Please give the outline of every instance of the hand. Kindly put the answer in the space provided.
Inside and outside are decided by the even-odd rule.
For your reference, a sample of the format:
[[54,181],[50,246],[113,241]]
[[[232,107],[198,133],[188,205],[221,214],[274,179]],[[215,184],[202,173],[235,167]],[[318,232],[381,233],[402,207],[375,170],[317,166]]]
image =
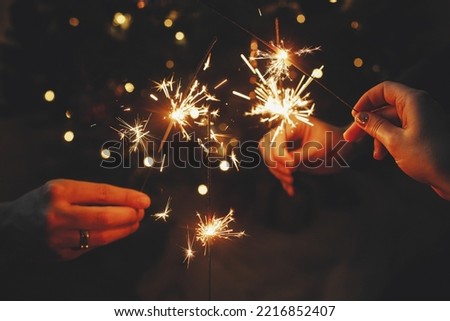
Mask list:
[[417,181],[428,184],[443,198],[450,200],[450,135],[448,118],[441,108],[426,92],[413,89],[398,83],[390,82],[384,82],[367,91],[359,100],[354,108],[355,121],[344,134],[344,138],[353,143],[367,133],[374,138],[374,158],[383,159],[386,150],[390,153],[401,170]]
[[[38,189],[29,193],[12,203],[13,212],[19,213],[21,224],[14,225],[29,225],[35,224],[36,228],[41,225],[45,226],[47,246],[63,260],[73,259],[95,248],[112,242],[125,237],[136,231],[144,215],[144,209],[150,205],[150,199],[146,194],[129,189],[117,187],[111,185],[71,180],[60,179],[50,181]],[[89,232],[88,249],[80,249],[80,230],[85,230]],[[27,222],[34,219],[34,223]],[[32,209],[33,213],[27,213]]]
[[[259,141],[259,148],[265,163],[274,176],[280,180],[283,188],[290,196],[294,196],[294,182],[293,173],[297,170],[305,173],[324,174],[329,174],[337,172],[348,166],[345,159],[349,154],[352,144],[347,144],[342,137],[343,129],[329,124],[315,118],[311,117],[310,120],[314,125],[313,127],[302,122],[298,122],[295,127],[291,127],[287,128],[287,135],[284,134],[284,130],[275,135],[277,131],[276,129],[270,131]],[[295,146],[295,142],[300,143]]]

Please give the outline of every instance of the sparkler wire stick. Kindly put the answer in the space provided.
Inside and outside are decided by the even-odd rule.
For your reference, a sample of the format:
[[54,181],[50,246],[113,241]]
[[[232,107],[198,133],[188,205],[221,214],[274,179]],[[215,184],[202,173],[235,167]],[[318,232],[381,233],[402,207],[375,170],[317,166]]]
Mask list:
[[[276,52],[278,49],[276,46],[266,41],[251,31],[244,27],[234,20],[226,16],[213,7],[212,5],[203,0],[198,0],[219,16],[231,23],[233,25],[245,32],[254,38],[262,43],[270,49]],[[354,110],[352,106],[339,96],[330,89],[315,78],[312,80],[321,87],[327,92],[334,97],[344,105],[352,110]],[[312,76],[302,68],[288,57],[289,62],[297,69],[308,77]]]
[[141,187],[140,192],[143,192],[149,178],[150,174],[150,169],[148,169],[148,172],[144,181]]
[[280,44],[280,37],[279,22],[278,18],[275,18],[275,27],[276,39],[276,43],[278,47]]
[[[275,26],[276,42],[277,46],[280,46],[280,35],[279,20],[277,16],[275,19]],[[288,122],[284,121],[284,141],[287,141],[287,135],[288,131],[287,128]],[[264,79],[264,77],[259,77],[262,79]],[[281,83],[281,80],[280,81]]]
[[[212,177],[209,151],[206,156],[207,158],[207,175],[208,197],[208,215],[211,219],[212,204],[211,189]],[[212,248],[209,239],[208,244],[208,297],[211,302],[212,296],[212,256],[211,251],[212,253]],[[209,107],[208,109],[208,121],[207,125],[208,139],[208,144],[211,145],[211,112]],[[211,148],[211,146],[208,147]]]

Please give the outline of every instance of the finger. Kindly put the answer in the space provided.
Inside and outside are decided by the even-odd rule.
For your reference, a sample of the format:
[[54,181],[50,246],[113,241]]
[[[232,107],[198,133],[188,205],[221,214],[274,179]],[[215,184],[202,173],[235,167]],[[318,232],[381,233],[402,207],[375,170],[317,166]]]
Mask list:
[[270,168],[270,167],[274,167],[278,165],[275,159],[276,155],[278,152],[276,147],[276,143],[270,140],[269,134],[267,134],[263,136],[259,142],[259,146],[258,146],[260,154],[261,154],[265,165]]
[[144,215],[144,211],[135,209],[130,207],[108,206],[91,206],[69,205],[64,207],[57,212],[49,215],[48,223],[51,228],[60,229],[64,228],[77,229],[104,229],[133,224],[142,220]]
[[[139,227],[139,222],[131,225],[119,227],[113,229],[97,230],[89,230],[88,250],[96,247],[103,246],[128,236],[136,231]],[[60,249],[79,249],[80,245],[80,234],[79,230],[64,230],[54,232],[50,235],[48,240],[50,248],[51,248],[57,251]]]
[[91,251],[93,249],[83,249],[82,251],[77,249],[77,250],[66,248],[57,248],[59,249],[54,249],[60,259],[64,261],[72,260],[78,257]]
[[270,171],[272,171],[280,174],[281,175],[286,176],[290,176],[294,171],[293,169],[284,167],[285,166],[278,163],[277,164],[276,166],[268,167]]
[[87,182],[71,180],[62,180],[61,182],[63,189],[63,193],[68,201],[73,204],[117,205],[133,207],[134,208],[147,208],[150,204],[150,198],[145,194],[131,189],[123,188],[107,184]]
[[[388,119],[392,123],[396,125],[401,126],[401,124],[396,108],[392,106],[387,105],[374,111],[378,115],[383,116],[381,117]],[[366,133],[355,121],[343,134],[344,139],[349,142],[355,142],[365,136]]]
[[294,191],[293,184],[290,184],[282,183],[282,186],[285,191],[289,196],[293,197],[294,195]]
[[402,133],[402,129],[396,126],[391,123],[386,119],[374,113],[364,112],[358,113],[355,118],[355,121],[360,128],[364,130],[368,134],[378,140],[390,151],[390,146],[394,145],[399,138]]
[[343,138],[348,142],[356,142],[360,139],[366,135],[365,131],[362,129],[354,122],[349,126],[343,134]]
[[383,144],[378,140],[376,139],[374,139],[374,146],[373,155],[374,159],[379,160],[380,160],[384,159],[387,154],[387,151]]
[[274,170],[271,170],[271,172],[276,178],[282,182],[289,184],[291,184],[293,183],[293,179],[292,174],[285,174],[285,173]]
[[404,109],[407,99],[413,89],[399,83],[394,82],[386,81],[375,86],[364,93],[355,105],[352,112],[353,116],[356,116],[357,113],[361,111],[371,111],[387,105],[395,106],[397,109],[399,115],[402,115],[403,107]]

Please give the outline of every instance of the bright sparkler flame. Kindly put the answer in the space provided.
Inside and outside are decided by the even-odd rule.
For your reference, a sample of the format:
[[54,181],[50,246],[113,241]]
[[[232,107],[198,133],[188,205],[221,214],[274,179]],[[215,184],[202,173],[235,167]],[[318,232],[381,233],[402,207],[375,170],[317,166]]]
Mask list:
[[286,123],[295,128],[296,121],[300,121],[312,126],[313,124],[308,120],[313,112],[315,104],[309,98],[309,93],[304,93],[306,89],[313,80],[313,75],[307,78],[303,75],[296,88],[287,88],[279,86],[279,82],[275,77],[271,77],[258,84],[255,90],[256,96],[259,102],[248,112],[244,114],[252,116],[258,115],[261,116],[261,122],[268,122],[270,123],[278,121],[281,128]]
[[150,141],[152,137],[147,129],[151,115],[151,113],[146,120],[141,120],[138,115],[134,121],[134,125],[127,122],[123,119],[119,117],[116,118],[119,122],[120,129],[117,129],[111,126],[111,128],[117,132],[121,140],[128,140],[130,143],[129,152],[136,152],[141,146],[144,151],[147,155],[147,148]]
[[310,48],[311,47],[306,47],[296,51],[292,52],[293,49],[285,48],[283,40],[282,42],[281,40],[280,45],[275,45],[272,41],[270,44],[272,51],[257,50],[257,56],[249,59],[254,60],[252,59],[261,60],[268,60],[268,64],[267,69],[264,76],[270,76],[274,77],[278,79],[290,78],[289,73],[289,69],[292,64],[291,59],[291,53],[297,56],[302,56],[313,52],[320,49],[320,47]]
[[[270,46],[272,52],[257,50],[257,57],[250,57],[251,60],[265,59],[269,60],[265,74],[261,73],[258,68],[255,68],[245,56],[241,54],[241,57],[249,68],[252,73],[258,76],[255,91],[257,102],[245,115],[261,117],[260,121],[263,123],[278,123],[273,139],[288,126],[295,127],[298,121],[303,122],[309,125],[314,125],[308,120],[314,110],[315,104],[309,97],[310,93],[304,93],[307,88],[315,78],[320,78],[322,73],[323,66],[319,69],[314,70],[313,75],[303,75],[301,79],[295,88],[287,87],[284,86],[286,79],[292,80],[289,76],[289,69],[292,64],[290,57],[291,53],[291,49],[285,48],[282,40],[276,45],[271,41]],[[311,53],[320,47],[314,48],[303,48],[293,53],[299,56]],[[233,90],[233,94],[247,100],[252,100],[249,96]]]
[[[209,93],[206,85],[202,85],[198,80],[194,80],[192,85],[187,92],[183,92],[182,89],[181,80],[177,82],[172,75],[172,77],[168,79],[164,79],[160,82],[155,82],[157,91],[163,92],[164,96],[170,103],[170,111],[168,116],[171,121],[165,135],[168,135],[172,125],[178,125],[183,136],[187,141],[191,138],[186,129],[187,126],[191,126],[189,118],[194,119],[207,116],[209,107],[207,104],[208,101],[219,101],[215,96]],[[163,143],[167,137],[165,137],[162,142]]]
[[241,238],[246,235],[244,231],[235,232],[234,230],[228,227],[230,223],[235,221],[233,214],[234,214],[234,210],[230,209],[229,213],[223,217],[218,218],[214,216],[202,218],[201,214],[197,212],[197,216],[199,220],[196,230],[196,240],[200,242],[205,249],[205,256],[207,251],[215,239],[220,239]]

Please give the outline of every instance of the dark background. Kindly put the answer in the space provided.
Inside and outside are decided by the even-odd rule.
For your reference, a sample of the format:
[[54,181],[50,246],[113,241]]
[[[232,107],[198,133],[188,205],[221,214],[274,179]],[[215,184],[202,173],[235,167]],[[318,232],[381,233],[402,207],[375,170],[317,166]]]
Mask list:
[[[186,83],[192,78],[209,44],[215,36],[218,40],[212,51],[212,67],[198,77],[212,85],[227,77],[228,83],[217,92],[222,121],[230,126],[226,133],[240,140],[257,140],[268,130],[255,119],[243,116],[250,105],[231,94],[231,90],[250,91],[249,72],[238,55],[248,53],[253,36],[230,22],[227,17],[266,41],[275,40],[274,21],[279,18],[281,36],[289,47],[321,46],[321,50],[300,60],[301,67],[308,71],[325,64],[322,82],[334,95],[314,83],[309,87],[316,104],[316,117],[342,126],[351,121],[350,110],[334,94],[352,106],[365,90],[384,80],[397,80],[428,91],[447,109],[450,25],[448,2],[435,0],[425,2],[341,0],[265,1],[97,0],[16,0],[1,2],[0,117],[0,201],[10,201],[53,178],[60,177],[103,182],[140,189],[149,171],[135,167],[110,170],[100,168],[100,148],[105,141],[118,138],[110,126],[118,126],[115,118],[160,113],[147,96],[153,82],[174,74]],[[236,230],[245,229],[249,236],[241,240],[217,242],[212,251],[212,299],[223,300],[448,300],[450,283],[450,227],[449,204],[438,197],[426,186],[419,185],[399,171],[390,159],[380,162],[371,161],[369,152],[355,168],[330,176],[297,176],[297,197],[289,199],[263,165],[250,170],[212,171],[212,207],[218,215],[226,214],[230,206],[236,210]],[[148,215],[137,233],[126,239],[96,250],[72,262],[43,264],[14,264],[2,271],[0,292],[3,299],[104,300],[204,300],[208,298],[208,263],[199,246],[196,258],[187,270],[180,247],[185,245],[185,225],[196,225],[195,212],[207,209],[207,198],[197,193],[197,185],[206,182],[207,169],[182,169],[170,167],[162,173],[152,170],[145,188],[153,202],[149,214],[162,210],[168,197],[172,196],[173,211],[168,223],[156,222]],[[129,14],[132,20],[128,29],[112,25],[115,12]],[[166,124],[159,122],[151,127],[155,135],[162,137]],[[76,133],[73,143],[64,142],[63,135],[68,129]],[[47,102],[42,96],[49,88],[56,93],[55,101]],[[123,89],[126,82],[132,82],[136,89],[130,94]],[[174,36],[177,31],[185,32],[185,41],[176,41]],[[164,20],[171,16],[175,24],[170,28],[164,27]],[[352,63],[357,56],[364,60],[363,66],[358,68]],[[296,19],[299,14],[305,14],[306,22],[300,25]],[[165,67],[168,59],[175,61],[172,70]],[[68,20],[78,18],[79,26],[72,26]],[[125,114],[124,106],[132,109]]]

